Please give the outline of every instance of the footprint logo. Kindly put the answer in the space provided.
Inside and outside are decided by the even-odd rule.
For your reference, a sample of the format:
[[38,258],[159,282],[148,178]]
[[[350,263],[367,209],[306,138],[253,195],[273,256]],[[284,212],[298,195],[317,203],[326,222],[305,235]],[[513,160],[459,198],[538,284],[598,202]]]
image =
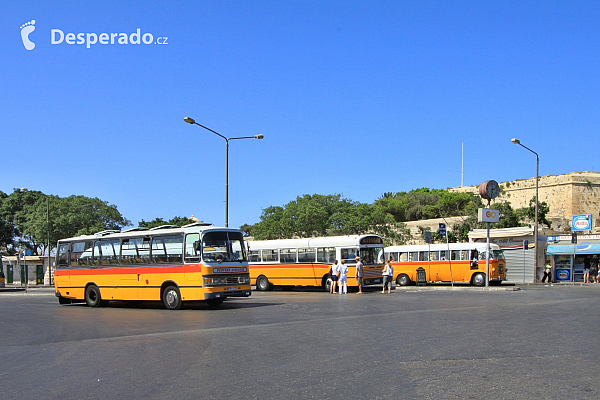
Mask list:
[[27,51],[28,50],[33,50],[35,47],[35,43],[29,40],[29,34],[35,30],[35,20],[31,20],[31,21],[24,24],[20,27],[21,29],[21,35],[23,43]]

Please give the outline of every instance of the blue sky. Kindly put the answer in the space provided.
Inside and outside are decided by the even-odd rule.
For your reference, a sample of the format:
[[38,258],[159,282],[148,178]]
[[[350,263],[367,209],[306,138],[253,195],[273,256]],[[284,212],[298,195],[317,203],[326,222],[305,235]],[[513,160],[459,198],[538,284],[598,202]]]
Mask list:
[[[0,21],[0,91],[1,137],[0,190],[9,193],[22,187],[60,196],[83,195],[108,201],[132,222],[185,215],[222,225],[224,221],[225,141],[212,133],[182,120],[186,116],[228,137],[264,135],[264,140],[237,140],[230,143],[229,178],[229,226],[257,223],[264,207],[284,204],[303,194],[339,194],[356,201],[371,203],[385,192],[407,191],[421,187],[446,188],[461,184],[461,147],[464,142],[464,185],[475,185],[489,179],[502,181],[535,177],[535,156],[509,141],[515,136],[540,155],[540,175],[600,169],[598,134],[600,126],[600,2],[442,1],[115,1],[8,1],[4,1]],[[165,44],[51,44],[51,29],[69,33],[150,33],[154,39],[168,37]],[[25,50],[20,26],[35,19],[35,30],[28,35],[36,48]]]

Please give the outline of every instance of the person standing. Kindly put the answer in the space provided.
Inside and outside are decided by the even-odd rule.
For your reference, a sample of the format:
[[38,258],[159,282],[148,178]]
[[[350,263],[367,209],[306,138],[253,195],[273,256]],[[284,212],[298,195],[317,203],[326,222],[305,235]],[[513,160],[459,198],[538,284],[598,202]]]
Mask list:
[[590,276],[590,269],[591,265],[590,258],[589,256],[585,256],[584,261],[584,268],[583,273],[584,271],[583,280],[584,278],[584,283],[590,283],[589,274]]
[[340,274],[339,275],[339,279],[338,283],[339,289],[339,294],[347,294],[347,276],[348,268],[345,264],[345,260],[342,259],[340,262],[339,269]]
[[589,272],[591,282],[594,283],[598,283],[599,281],[598,277],[599,267],[599,260],[598,255],[594,255],[591,260],[590,269],[590,274]]
[[546,278],[548,279],[548,283],[552,283],[552,266],[550,260],[547,260],[544,270],[544,274],[543,276],[542,283],[545,283]]
[[330,291],[331,295],[336,293],[337,284],[339,277],[339,271],[338,260],[335,260],[333,265],[331,266],[330,273],[331,278],[332,282],[330,287]]
[[363,278],[363,272],[364,266],[359,257],[356,257],[356,265],[355,276],[359,291],[358,290],[358,294],[362,294]]
[[385,293],[386,286],[388,289],[388,294],[391,293],[391,284],[393,273],[393,267],[391,264],[391,259],[388,259],[382,271],[383,279],[383,289],[381,293]]

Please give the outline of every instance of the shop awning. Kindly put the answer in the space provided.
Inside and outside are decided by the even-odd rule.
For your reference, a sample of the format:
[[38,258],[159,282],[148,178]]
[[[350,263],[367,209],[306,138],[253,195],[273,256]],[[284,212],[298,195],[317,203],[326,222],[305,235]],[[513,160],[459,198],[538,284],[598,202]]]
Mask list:
[[596,243],[585,242],[583,243],[567,245],[549,245],[547,248],[547,254],[551,255],[570,254],[600,254],[600,244]]

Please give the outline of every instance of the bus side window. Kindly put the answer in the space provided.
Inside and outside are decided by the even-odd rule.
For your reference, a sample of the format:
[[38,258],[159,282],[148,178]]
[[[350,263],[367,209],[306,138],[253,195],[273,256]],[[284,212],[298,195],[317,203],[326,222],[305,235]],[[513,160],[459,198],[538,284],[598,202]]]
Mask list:
[[430,260],[434,261],[438,261],[439,259],[439,252],[437,252],[433,251],[429,253],[430,255]]
[[152,242],[152,261],[155,263],[174,263],[181,262],[182,254],[183,236],[179,235],[170,235],[172,236],[153,237]]
[[278,256],[278,250],[262,250],[262,261],[265,262],[277,262],[279,257]]
[[400,252],[399,255],[398,261],[401,262],[406,262],[410,261],[408,259],[409,253],[405,252]]
[[460,260],[460,251],[458,250],[452,250],[451,253],[451,259],[454,260]]
[[296,249],[280,249],[280,262],[285,263],[295,263],[296,261]]
[[333,263],[335,259],[335,248],[331,247],[333,248],[318,248],[317,251],[317,260],[318,262],[327,263]]
[[260,256],[260,250],[250,250],[249,253],[249,261],[252,262],[259,262],[261,261]]
[[71,244],[72,248],[70,259],[70,265],[75,267],[78,266],[84,266],[91,265],[92,255],[92,241],[85,241],[81,242],[75,242]]
[[[342,248],[341,251],[341,259],[345,260],[346,263],[353,263],[355,262],[356,254],[356,249],[352,248]],[[370,260],[367,260],[367,264],[371,264]]]
[[200,236],[197,232],[192,234],[187,234],[185,238],[185,262],[199,262],[200,258],[200,252],[196,249],[198,248],[197,243],[199,244]]
[[469,251],[467,250],[461,250],[460,255],[460,260],[464,260],[469,261]]
[[305,262],[310,263],[315,262],[315,249],[313,248],[300,248],[302,249],[298,249],[298,262]]

